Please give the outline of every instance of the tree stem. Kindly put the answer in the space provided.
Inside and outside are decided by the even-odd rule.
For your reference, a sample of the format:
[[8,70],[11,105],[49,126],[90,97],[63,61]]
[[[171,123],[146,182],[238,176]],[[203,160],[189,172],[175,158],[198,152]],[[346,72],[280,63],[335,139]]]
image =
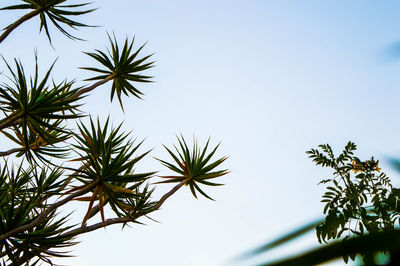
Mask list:
[[139,212],[134,214],[133,217],[123,217],[108,219],[106,221],[97,223],[90,226],[80,227],[72,230],[61,235],[64,236],[74,236],[96,230],[113,224],[126,223],[134,220],[140,217],[148,214],[159,209],[165,201],[183,186],[189,179],[185,179],[174,187],[168,192],[162,196],[160,200],[149,210],[145,212]]
[[114,73],[112,74],[111,74],[104,79],[99,81],[92,85],[88,87],[83,88],[79,90],[73,95],[70,97],[75,98],[76,98],[83,94],[91,91],[97,87],[115,78],[116,76],[116,74]]
[[9,34],[20,25],[24,22],[30,19],[39,14],[39,13],[43,11],[41,9],[38,9],[26,14],[16,21],[8,26],[0,37],[0,43],[4,41]]
[[171,190],[161,197],[161,198],[153,208],[150,208],[152,209],[144,214],[147,214],[154,211],[159,209],[166,200],[171,196],[185,184],[191,178],[188,178],[182,181],[174,187]]
[[11,149],[7,151],[1,152],[0,153],[0,157],[11,155],[13,153],[18,152],[22,150],[21,148],[13,148],[15,149]]
[[18,112],[18,113],[10,115],[7,120],[0,124],[0,130],[2,130],[6,128],[11,125],[14,125],[12,124],[24,115],[24,113],[22,112]]

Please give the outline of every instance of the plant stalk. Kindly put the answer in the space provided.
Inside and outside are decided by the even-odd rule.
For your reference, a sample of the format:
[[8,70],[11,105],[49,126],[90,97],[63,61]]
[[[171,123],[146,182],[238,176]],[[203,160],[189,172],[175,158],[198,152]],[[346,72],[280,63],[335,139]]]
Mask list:
[[11,125],[20,118],[24,116],[24,113],[23,112],[19,112],[16,114],[14,114],[10,116],[7,120],[0,124],[0,131],[10,126]]
[[27,14],[26,14],[16,21],[8,26],[0,37],[0,43],[4,41],[9,34],[20,25],[24,22],[32,18],[42,12],[42,9],[37,9]]
[[140,217],[148,214],[159,209],[167,199],[171,196],[183,186],[189,179],[185,179],[174,187],[168,192],[162,196],[160,200],[151,209],[145,212],[139,212],[134,214],[133,217],[123,217],[108,219],[106,221],[97,223],[92,225],[78,228],[72,230],[61,235],[66,236],[74,236],[92,231],[108,226],[113,224],[126,223],[134,220]]
[[0,157],[11,155],[13,153],[18,152],[22,150],[21,148],[13,148],[15,149],[11,149],[7,151],[1,152],[0,153]]
[[111,74],[104,79],[99,81],[92,85],[88,87],[83,88],[79,90],[73,95],[72,94],[71,98],[76,98],[83,94],[91,91],[97,87],[115,78],[116,77],[116,73],[112,73],[114,74]]

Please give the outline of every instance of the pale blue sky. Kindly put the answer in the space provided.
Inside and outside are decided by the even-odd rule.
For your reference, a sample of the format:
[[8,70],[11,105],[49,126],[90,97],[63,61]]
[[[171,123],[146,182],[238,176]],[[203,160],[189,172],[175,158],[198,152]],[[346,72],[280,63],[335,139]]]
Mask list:
[[[195,200],[186,187],[165,204],[160,212],[152,215],[160,224],[147,220],[147,226],[134,226],[123,231],[117,226],[78,237],[82,243],[73,248],[76,258],[58,261],[68,265],[172,265],[176,266],[227,265],[230,258],[322,215],[320,200],[324,188],[316,184],[331,173],[327,170],[318,168],[307,158],[305,151],[322,143],[329,143],[338,151],[351,139],[359,146],[359,158],[366,159],[372,155],[381,160],[383,169],[388,169],[387,156],[400,156],[400,150],[397,141],[400,129],[398,122],[399,106],[400,62],[393,57],[398,54],[395,44],[400,41],[400,3],[396,1],[149,1],[103,1],[91,5],[100,9],[82,19],[87,23],[103,27],[85,29],[77,34],[88,42],[74,42],[53,31],[54,51],[49,45],[44,34],[37,36],[38,26],[36,18],[16,30],[0,47],[0,53],[8,59],[19,57],[28,66],[33,64],[34,47],[37,47],[40,63],[47,66],[58,56],[55,79],[82,79],[90,75],[76,67],[93,65],[94,61],[80,52],[104,48],[107,44],[106,31],[114,32],[119,39],[136,36],[138,46],[147,40],[146,53],[155,53],[156,67],[148,72],[155,77],[155,83],[143,86],[146,100],[124,99],[125,115],[121,112],[117,102],[109,103],[109,85],[100,86],[88,99],[84,110],[104,118],[109,114],[114,122],[125,120],[124,127],[139,139],[146,138],[145,148],[155,148],[151,155],[168,159],[161,145],[175,143],[175,134],[181,133],[190,139],[194,133],[203,144],[209,135],[214,143],[222,141],[219,155],[231,156],[224,166],[233,172],[220,179],[226,186],[207,189],[217,201]],[[137,170],[164,170],[150,155]],[[285,252],[295,252],[317,243],[312,235],[301,244],[288,248]],[[2,12],[0,22],[2,27],[18,18],[22,13]],[[395,184],[399,184],[399,176],[388,170]],[[161,195],[169,186],[158,188],[156,195]],[[76,213],[84,213],[86,206],[79,205],[82,210]],[[5,1],[7,5],[18,1]]]

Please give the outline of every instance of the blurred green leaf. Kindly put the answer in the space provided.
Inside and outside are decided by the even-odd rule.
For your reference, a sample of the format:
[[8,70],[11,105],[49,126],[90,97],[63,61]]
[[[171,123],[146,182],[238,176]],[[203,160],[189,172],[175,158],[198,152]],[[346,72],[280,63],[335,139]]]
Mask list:
[[[343,257],[353,256],[356,254],[374,254],[378,252],[386,251],[391,252],[398,257],[398,253],[400,250],[400,230],[388,230],[355,237],[349,238],[344,241],[340,240],[331,243],[305,252],[299,255],[287,258],[277,261],[270,262],[260,265],[283,265],[287,266],[294,265],[315,265],[328,262]],[[371,266],[376,264],[367,264]],[[392,266],[397,264],[388,264]]]
[[253,257],[265,252],[294,240],[315,229],[317,225],[321,224],[324,220],[319,219],[303,226],[276,239],[263,245],[240,256],[240,259],[245,259]]

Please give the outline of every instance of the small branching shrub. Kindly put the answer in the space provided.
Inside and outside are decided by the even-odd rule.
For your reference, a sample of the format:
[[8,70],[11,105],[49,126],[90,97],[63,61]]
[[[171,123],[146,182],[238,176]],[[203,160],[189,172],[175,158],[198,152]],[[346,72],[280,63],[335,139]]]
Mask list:
[[[323,196],[321,201],[325,204],[323,212],[326,216],[323,222],[317,226],[316,231],[319,242],[326,242],[329,240],[343,238],[344,242],[349,237],[370,233],[394,230],[396,224],[399,225],[400,220],[400,190],[392,187],[390,180],[385,173],[382,172],[379,166],[379,161],[372,157],[368,160],[363,161],[354,155],[356,148],[355,143],[349,142],[345,147],[342,153],[337,156],[335,156],[330,145],[320,145],[318,149],[312,149],[306,152],[309,156],[316,164],[333,169],[333,178],[323,180],[319,183],[326,185],[326,191]],[[351,254],[349,258],[354,259],[356,254]],[[343,260],[347,261],[348,257],[346,255]]]

